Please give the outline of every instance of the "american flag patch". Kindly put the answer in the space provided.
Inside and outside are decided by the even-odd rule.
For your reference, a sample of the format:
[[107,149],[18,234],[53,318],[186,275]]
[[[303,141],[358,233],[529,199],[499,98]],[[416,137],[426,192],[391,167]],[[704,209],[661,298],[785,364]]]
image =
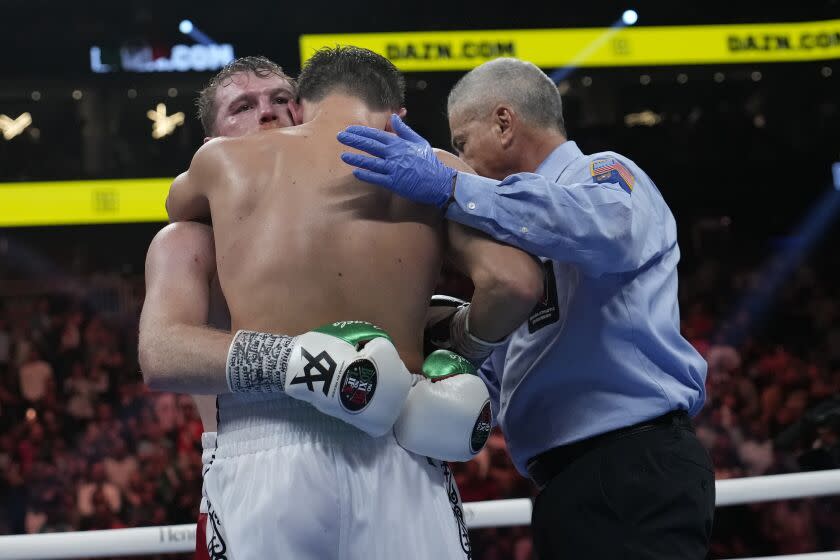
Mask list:
[[596,183],[612,183],[619,184],[626,192],[631,193],[635,182],[634,177],[624,165],[614,158],[594,160],[590,165],[590,172]]

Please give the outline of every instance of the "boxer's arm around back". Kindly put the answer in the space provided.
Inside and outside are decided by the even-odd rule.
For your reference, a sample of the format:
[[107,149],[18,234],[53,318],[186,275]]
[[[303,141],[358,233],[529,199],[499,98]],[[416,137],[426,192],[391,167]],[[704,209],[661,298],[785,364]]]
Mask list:
[[485,341],[498,341],[504,339],[525,321],[543,294],[544,286],[542,269],[534,258],[520,250],[497,242],[482,233],[453,222],[448,223],[448,257],[455,266],[471,279],[475,287],[469,310],[469,333]]
[[[544,285],[542,268],[535,258],[521,250],[494,240],[481,232],[448,220],[447,225],[448,242],[447,257],[456,267],[473,281],[475,288],[469,311],[469,333],[478,338],[487,341],[497,341],[505,338],[525,320],[543,295]],[[453,155],[436,149],[437,156],[447,165],[460,171],[475,173],[470,167]]]
[[217,394],[229,392],[225,372],[228,349],[233,338],[230,333],[215,330],[207,326],[211,285],[216,269],[212,229],[207,226],[194,223],[179,223],[166,226],[153,239],[147,255],[145,274],[146,278],[146,295],[140,320],[139,343],[139,361],[146,384],[153,390],[198,394]]
[[212,185],[217,184],[223,176],[223,167],[222,162],[225,158],[226,146],[223,138],[216,138],[204,144],[193,157],[188,171],[181,174],[172,182],[166,201],[166,208],[170,222],[187,221],[209,221],[211,216],[208,194],[208,188]]

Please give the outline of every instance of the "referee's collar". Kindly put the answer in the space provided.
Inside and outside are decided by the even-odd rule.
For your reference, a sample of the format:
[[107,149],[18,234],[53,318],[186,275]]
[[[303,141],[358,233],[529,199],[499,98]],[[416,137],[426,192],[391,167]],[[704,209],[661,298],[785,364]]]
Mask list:
[[566,168],[575,160],[583,156],[582,152],[574,141],[567,140],[554,149],[549,155],[536,169],[535,173],[553,180],[557,180]]

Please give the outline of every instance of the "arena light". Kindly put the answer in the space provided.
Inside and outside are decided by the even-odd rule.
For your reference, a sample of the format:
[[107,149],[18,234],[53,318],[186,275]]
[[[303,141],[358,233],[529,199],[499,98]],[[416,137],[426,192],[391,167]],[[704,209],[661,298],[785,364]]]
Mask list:
[[637,113],[629,113],[624,118],[624,122],[627,127],[642,126],[652,127],[662,123],[662,117],[661,115],[650,110],[645,110]]
[[32,124],[32,119],[29,112],[25,112],[13,119],[4,114],[0,114],[0,131],[6,140],[10,140],[19,135],[28,127]]
[[184,19],[179,24],[179,31],[183,34],[188,36],[201,45],[214,45],[217,43],[194,25],[192,21],[188,19]]
[[638,20],[638,14],[635,10],[629,9],[624,11],[622,15],[622,22],[626,25],[630,26],[635,24]]
[[832,164],[832,170],[833,182],[835,190],[840,191],[840,162]]
[[[584,46],[570,62],[550,73],[549,76],[555,83],[559,83],[570,76],[578,67],[585,66],[588,60],[609,41],[612,45],[613,50],[620,53],[628,50],[628,42],[620,37],[614,37],[618,32],[626,27],[634,24],[638,18],[638,14],[633,10],[626,10],[618,20],[614,21],[610,27],[603,30],[601,34],[593,39],[589,44]],[[584,77],[584,86],[588,86],[588,77]]]
[[183,112],[178,112],[171,115],[167,115],[167,109],[165,103],[159,103],[154,111],[151,110],[147,111],[147,117],[153,121],[152,133],[152,137],[157,140],[173,133],[176,128],[184,123],[185,116]]

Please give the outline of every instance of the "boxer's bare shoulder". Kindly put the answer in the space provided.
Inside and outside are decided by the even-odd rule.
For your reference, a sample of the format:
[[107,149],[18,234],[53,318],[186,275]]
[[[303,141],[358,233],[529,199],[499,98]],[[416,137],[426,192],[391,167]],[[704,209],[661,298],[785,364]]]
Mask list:
[[181,247],[195,243],[199,243],[204,244],[209,242],[212,246],[213,238],[213,233],[212,229],[209,225],[196,222],[179,222],[166,225],[157,232],[152,241],[150,249],[161,246],[164,250],[177,247]]
[[204,224],[193,222],[176,222],[163,227],[154,237],[147,253],[147,279],[151,273],[153,278],[165,271],[170,275],[173,267],[194,269],[207,274],[208,279],[212,277],[215,270],[214,240],[212,228]]
[[475,170],[466,163],[455,155],[445,150],[437,148],[434,148],[433,150],[437,158],[444,164],[453,169],[471,174],[475,174]]

